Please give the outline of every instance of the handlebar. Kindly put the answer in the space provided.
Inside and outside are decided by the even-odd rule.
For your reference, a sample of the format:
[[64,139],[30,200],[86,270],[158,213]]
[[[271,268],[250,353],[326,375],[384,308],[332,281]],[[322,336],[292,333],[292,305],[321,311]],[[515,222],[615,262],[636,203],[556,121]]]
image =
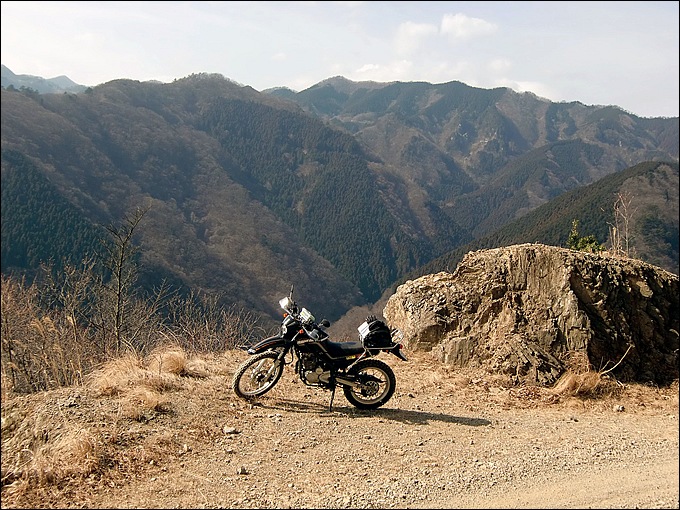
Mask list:
[[330,322],[326,319],[322,319],[318,324],[313,314],[305,308],[299,308],[298,304],[292,299],[292,291],[291,296],[283,298],[279,302],[281,308],[289,314],[295,320],[299,322],[310,337],[318,339],[318,331],[325,333],[322,328],[330,327]]

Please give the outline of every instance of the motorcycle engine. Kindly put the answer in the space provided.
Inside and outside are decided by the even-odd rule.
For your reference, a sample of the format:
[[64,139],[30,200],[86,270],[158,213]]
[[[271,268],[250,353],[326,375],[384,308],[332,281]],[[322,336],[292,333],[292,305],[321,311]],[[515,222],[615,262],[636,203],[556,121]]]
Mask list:
[[303,353],[301,356],[301,375],[308,384],[328,383],[330,378],[330,371],[327,370],[325,364],[315,355],[311,353]]

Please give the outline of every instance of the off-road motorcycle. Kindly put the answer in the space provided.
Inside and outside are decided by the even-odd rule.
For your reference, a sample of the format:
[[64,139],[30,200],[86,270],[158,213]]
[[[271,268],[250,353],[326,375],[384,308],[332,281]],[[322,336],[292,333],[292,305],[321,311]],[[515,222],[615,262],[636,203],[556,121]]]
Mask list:
[[395,373],[388,364],[375,358],[381,351],[390,353],[404,361],[408,361],[398,341],[403,337],[399,329],[391,329],[382,321],[371,315],[358,327],[359,341],[332,342],[324,328],[331,326],[326,318],[317,323],[312,313],[305,308],[300,308],[293,298],[293,288],[291,287],[290,295],[280,300],[279,305],[284,311],[279,333],[262,340],[246,350],[251,356],[238,367],[233,377],[232,388],[238,397],[248,400],[264,395],[279,382],[285,366],[295,362],[294,370],[304,384],[332,391],[328,410],[332,410],[336,386],[342,387],[346,399],[358,409],[376,409],[388,402],[394,393],[396,385]]

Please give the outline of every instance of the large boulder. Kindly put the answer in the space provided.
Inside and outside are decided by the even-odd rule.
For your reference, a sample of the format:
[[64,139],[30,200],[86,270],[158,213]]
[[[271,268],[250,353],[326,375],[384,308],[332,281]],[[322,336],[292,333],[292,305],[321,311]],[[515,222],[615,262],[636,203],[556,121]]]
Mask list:
[[476,367],[509,375],[516,383],[553,384],[567,368],[567,361],[573,353],[585,353],[593,370],[610,370],[618,380],[644,382],[666,385],[678,378],[679,320],[679,276],[638,260],[583,252],[538,244],[525,244],[501,248],[468,252],[453,273],[443,272],[427,275],[399,286],[384,308],[383,314],[390,327],[400,329],[404,335],[403,345],[414,351],[429,351],[442,362],[457,367]]

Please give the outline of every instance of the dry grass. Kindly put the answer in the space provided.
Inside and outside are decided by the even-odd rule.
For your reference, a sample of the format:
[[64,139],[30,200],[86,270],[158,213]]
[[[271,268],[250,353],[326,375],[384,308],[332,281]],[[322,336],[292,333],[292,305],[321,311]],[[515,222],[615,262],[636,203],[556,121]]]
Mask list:
[[[17,397],[6,402],[3,398],[2,437],[2,483],[3,497],[19,503],[27,495],[51,488],[49,498],[64,498],[68,486],[93,477],[112,476],[111,467],[119,474],[138,472],[166,457],[175,438],[168,436],[147,440],[141,445],[128,446],[130,422],[146,422],[158,415],[172,412],[172,401],[165,393],[183,388],[186,377],[208,377],[207,363],[200,359],[189,359],[181,348],[173,345],[157,349],[145,358],[133,353],[108,361],[90,374],[79,391],[75,386],[72,392],[62,391],[52,398],[58,400],[50,406],[39,398]],[[73,395],[85,395],[89,391],[93,396],[92,403],[101,398],[102,410],[114,410],[112,414],[101,413],[100,422],[104,429],[95,430],[90,426],[82,426],[61,416],[63,406],[68,407]],[[97,421],[97,414],[83,416],[89,424]]]
[[134,388],[124,396],[121,402],[121,413],[124,417],[138,421],[143,421],[149,418],[149,413],[156,412],[162,413],[170,411],[170,401],[163,397],[161,393],[150,388],[141,386]]
[[48,430],[38,427],[39,423],[30,419],[25,421],[24,430],[17,430],[13,436],[18,439],[33,435],[34,443],[18,450],[19,452],[14,459],[3,459],[2,485],[7,485],[8,495],[16,495],[34,486],[57,486],[66,479],[81,478],[100,471],[103,467],[102,445],[98,442],[96,433],[87,428],[78,428],[68,425]]
[[69,430],[58,436],[56,440],[48,443],[38,450],[32,461],[31,472],[36,474],[41,482],[48,483],[67,477],[87,475],[97,470],[100,466],[101,456],[101,449],[97,442],[96,437],[88,428],[78,430]]
[[1,290],[1,305],[2,327],[0,331],[1,347],[1,358],[0,370],[2,378],[2,398],[18,393],[36,392],[57,387],[73,386],[82,383],[82,376],[96,361],[96,351],[87,338],[82,335],[69,316],[42,309],[39,303],[40,294],[36,286],[27,286],[22,282],[18,282],[3,276]]
[[204,378],[210,375],[205,362],[201,358],[187,359],[186,353],[179,347],[173,345],[157,348],[144,358],[135,353],[130,353],[116,359],[111,360],[92,372],[87,378],[87,384],[102,396],[108,396],[129,393],[131,388],[137,389],[142,388],[160,393],[182,387],[182,377],[195,377]]
[[[88,269],[69,268],[57,282],[51,273],[31,284],[3,276],[1,288],[0,369],[2,398],[83,384],[86,378],[103,377],[108,380],[101,383],[103,392],[119,391],[117,367],[107,367],[108,375],[97,369],[111,357],[123,357],[122,364],[135,363],[152,372],[194,377],[207,377],[206,365],[199,361],[187,359],[185,353],[213,353],[222,352],[259,333],[258,318],[247,311],[235,309],[224,310],[218,306],[216,298],[202,299],[195,296],[186,300],[173,297],[168,304],[174,320],[166,324],[159,314],[160,296],[148,302],[131,299],[131,307],[123,316],[126,334],[121,336],[119,327],[112,327],[109,295],[100,288],[89,289],[94,280]],[[128,348],[148,358],[143,362],[125,353]],[[171,346],[165,345],[168,341],[174,342]],[[95,328],[92,324],[104,325]]]
[[169,346],[163,346],[156,349],[147,356],[147,366],[148,370],[160,373],[166,372],[180,376],[204,378],[209,376],[209,372],[205,361],[199,358],[187,359],[186,353],[181,347],[174,345]]
[[166,372],[176,375],[180,375],[185,371],[186,365],[186,356],[183,350],[173,346],[173,347],[161,349],[154,349],[147,358],[146,363],[148,370],[159,373]]
[[553,394],[562,396],[587,397],[585,398],[615,396],[621,393],[624,387],[606,373],[608,371],[594,371],[591,366],[586,353],[581,351],[575,351],[570,353],[566,363],[567,369],[564,374],[560,377],[551,390]]

